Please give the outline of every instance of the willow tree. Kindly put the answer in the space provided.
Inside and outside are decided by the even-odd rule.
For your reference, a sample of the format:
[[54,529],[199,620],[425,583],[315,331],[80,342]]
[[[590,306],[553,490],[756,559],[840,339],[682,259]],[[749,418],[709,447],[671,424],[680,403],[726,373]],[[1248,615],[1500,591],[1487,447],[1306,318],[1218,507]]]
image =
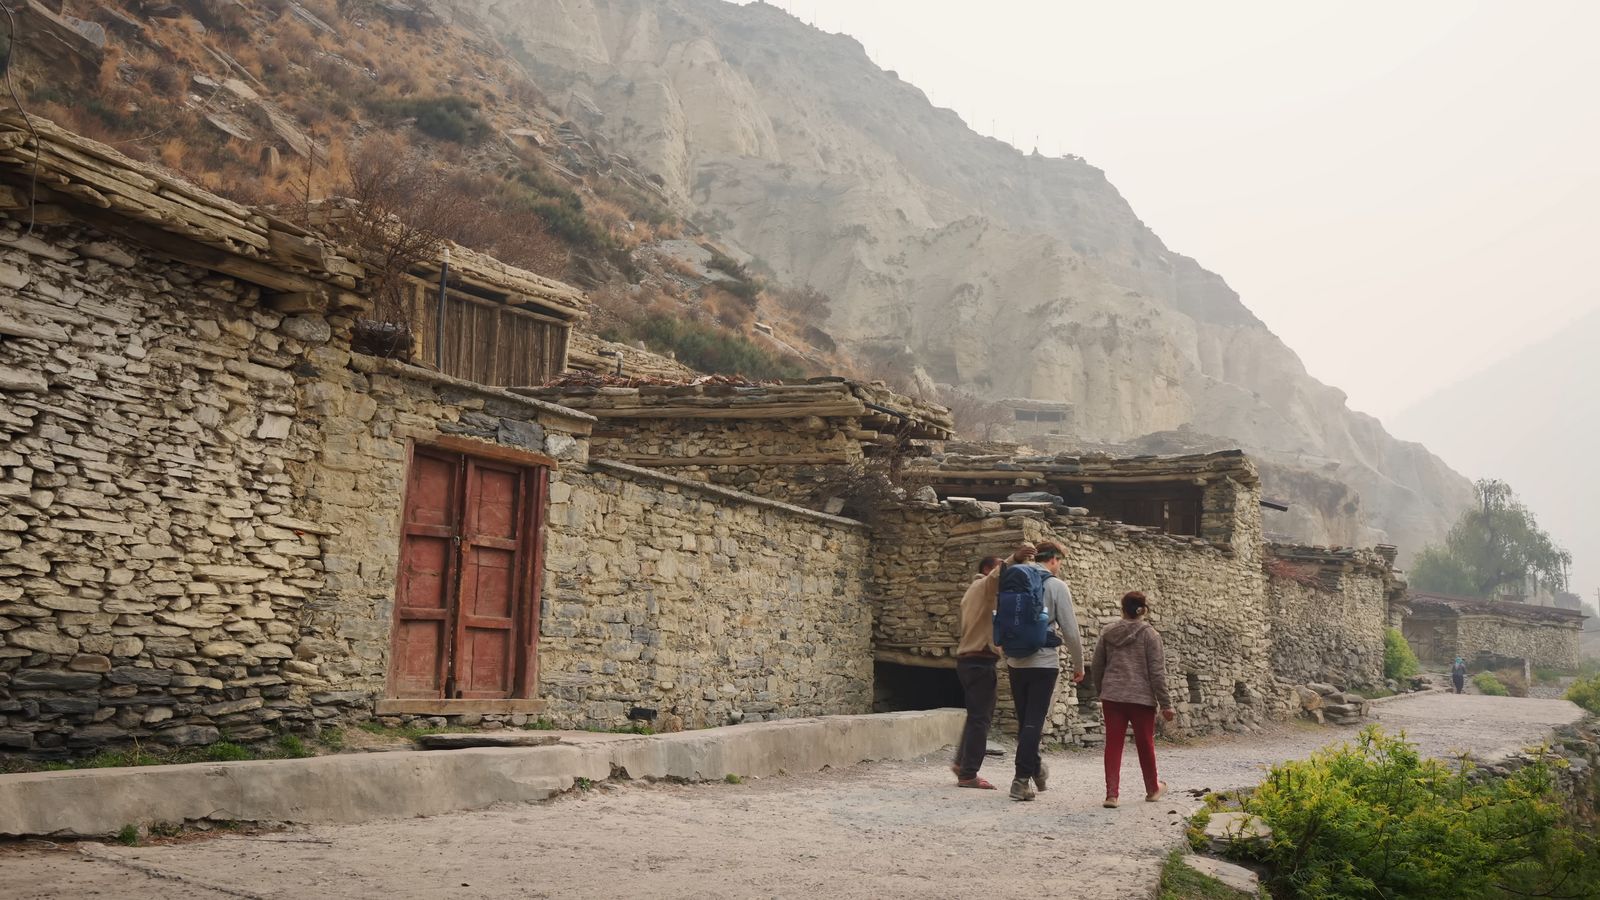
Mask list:
[[1529,580],[1552,592],[1565,590],[1572,555],[1554,542],[1506,482],[1485,479],[1475,483],[1476,506],[1462,514],[1441,544],[1424,548],[1413,565],[1409,580],[1414,589],[1488,599],[1506,593],[1520,593]]

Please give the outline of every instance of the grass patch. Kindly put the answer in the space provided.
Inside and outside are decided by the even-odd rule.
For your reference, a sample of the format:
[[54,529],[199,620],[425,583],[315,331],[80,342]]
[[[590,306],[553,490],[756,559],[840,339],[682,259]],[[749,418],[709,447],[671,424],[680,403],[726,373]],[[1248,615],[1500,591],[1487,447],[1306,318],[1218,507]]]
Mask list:
[[1242,894],[1217,880],[1193,870],[1182,861],[1183,851],[1174,849],[1168,856],[1162,868],[1160,887],[1157,896],[1160,900],[1238,900]]
[[1510,696],[1510,691],[1493,672],[1483,672],[1473,677],[1473,682],[1482,694],[1492,696]]
[[1573,683],[1565,693],[1564,697],[1593,714],[1600,715],[1600,675],[1581,679]]
[[1371,687],[1348,692],[1370,700],[1380,699],[1388,697],[1396,696],[1399,692],[1391,690],[1385,687]]
[[480,104],[457,94],[433,97],[411,97],[371,101],[369,105],[373,112],[392,120],[412,118],[418,131],[438,139],[464,144],[476,144],[490,132],[490,126],[480,113]]
[[1198,853],[1204,851],[1209,844],[1204,831],[1210,821],[1215,807],[1211,803],[1211,797],[1217,796],[1213,794],[1206,797],[1207,805],[1195,813],[1189,818],[1185,833],[1185,838],[1191,849]]
[[200,747],[172,749],[147,749],[136,742],[131,748],[100,751],[90,756],[73,760],[38,761],[19,758],[0,760],[0,774],[81,770],[257,760],[303,758],[317,755],[299,736],[284,733],[272,744],[245,745],[224,741]]
[[743,780],[741,776],[733,773],[729,773],[724,777],[724,782],[731,785],[741,784]]
[[369,734],[413,741],[424,735],[452,733],[470,733],[478,730],[464,726],[432,726],[409,724],[391,727],[375,721],[362,722],[358,727]]
[[686,365],[706,373],[737,375],[759,380],[799,378],[806,374],[798,362],[773,354],[743,336],[706,323],[702,323],[665,313],[652,313],[629,325],[631,334],[624,336],[639,339],[658,352],[669,352]]
[[138,828],[135,825],[129,824],[123,826],[115,836],[115,840],[119,843],[125,846],[134,846],[138,844],[139,838]]

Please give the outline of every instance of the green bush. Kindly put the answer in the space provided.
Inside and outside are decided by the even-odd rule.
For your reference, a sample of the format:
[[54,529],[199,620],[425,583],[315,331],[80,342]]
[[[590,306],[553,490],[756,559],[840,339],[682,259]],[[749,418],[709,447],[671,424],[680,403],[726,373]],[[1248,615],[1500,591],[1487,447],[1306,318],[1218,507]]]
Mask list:
[[1402,680],[1416,675],[1420,670],[1419,661],[1399,630],[1391,628],[1385,631],[1384,663],[1385,677],[1389,679]]
[[453,95],[424,98],[403,98],[377,101],[372,104],[373,111],[391,118],[412,118],[419,131],[439,139],[465,144],[476,143],[486,136],[490,129],[489,123],[479,114],[479,104],[464,97]]
[[1596,675],[1575,682],[1569,687],[1564,696],[1568,700],[1578,705],[1591,713],[1600,715],[1600,675]]
[[759,380],[803,377],[804,371],[797,363],[769,352],[740,335],[726,331],[716,326],[662,313],[649,315],[631,326],[634,334],[659,352],[673,351],[679,361],[702,372],[724,374],[736,374]]
[[1473,682],[1482,694],[1493,696],[1510,696],[1510,691],[1493,672],[1483,672],[1473,677]]
[[1575,867],[1589,866],[1573,833],[1567,830],[1552,771],[1542,763],[1531,764],[1504,778],[1473,778],[1470,763],[1459,772],[1439,761],[1420,757],[1415,745],[1373,727],[1364,730],[1356,742],[1275,766],[1262,786],[1243,801],[1245,810],[1264,819],[1274,834],[1260,856],[1273,867],[1274,896],[1305,898],[1487,898],[1570,875]]

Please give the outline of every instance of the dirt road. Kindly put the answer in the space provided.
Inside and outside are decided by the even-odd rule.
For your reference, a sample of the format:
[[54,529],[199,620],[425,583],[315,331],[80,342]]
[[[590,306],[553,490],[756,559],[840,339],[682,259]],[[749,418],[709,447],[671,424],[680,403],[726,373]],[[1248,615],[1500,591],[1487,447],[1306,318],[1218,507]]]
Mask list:
[[[596,897],[600,896],[885,898],[972,895],[1023,896],[1047,882],[1082,898],[1143,897],[1155,887],[1160,858],[1180,839],[1182,818],[1199,805],[1190,792],[1254,783],[1264,766],[1351,738],[1356,730],[1293,724],[1265,732],[1159,748],[1162,770],[1175,792],[1161,803],[1143,804],[1131,749],[1125,771],[1124,808],[1101,809],[1103,785],[1099,753],[1053,754],[1050,790],[1031,803],[1017,803],[998,792],[956,789],[943,759],[881,764],[739,784],[603,786],[546,803],[421,819],[306,829],[141,848],[96,845],[52,851],[0,853],[0,898],[289,898]],[[1489,751],[1541,741],[1551,726],[1578,719],[1578,708],[1563,702],[1432,693],[1379,707],[1385,727],[1404,730],[1428,752]],[[1010,758],[989,761],[985,773],[998,784],[1009,779]]]

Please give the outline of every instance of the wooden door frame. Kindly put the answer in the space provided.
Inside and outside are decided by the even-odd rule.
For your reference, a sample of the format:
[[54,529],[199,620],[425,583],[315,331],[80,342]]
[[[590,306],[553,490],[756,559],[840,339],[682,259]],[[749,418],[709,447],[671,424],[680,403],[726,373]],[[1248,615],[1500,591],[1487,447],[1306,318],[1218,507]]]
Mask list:
[[[538,635],[542,612],[542,588],[551,474],[557,467],[557,461],[546,455],[458,436],[438,435],[427,439],[406,438],[402,492],[396,530],[392,537],[396,551],[389,634],[386,643],[385,699],[379,703],[397,713],[402,706],[446,708],[453,704],[471,705],[475,711],[487,704],[503,703],[520,709],[535,701],[538,687]],[[397,698],[395,640],[400,616],[399,594],[405,540],[405,511],[411,498],[411,474],[419,448],[518,467],[524,470],[522,492],[524,524],[519,553],[524,561],[517,574],[523,585],[524,603],[516,620],[512,642],[516,658],[511,674],[514,697],[502,699],[438,698]],[[446,621],[446,642],[455,641],[459,584],[453,590],[451,609]],[[463,506],[459,513],[464,517],[467,487],[464,466],[459,488]],[[439,661],[448,677],[452,648]],[[453,577],[460,579],[460,558],[452,560]]]

